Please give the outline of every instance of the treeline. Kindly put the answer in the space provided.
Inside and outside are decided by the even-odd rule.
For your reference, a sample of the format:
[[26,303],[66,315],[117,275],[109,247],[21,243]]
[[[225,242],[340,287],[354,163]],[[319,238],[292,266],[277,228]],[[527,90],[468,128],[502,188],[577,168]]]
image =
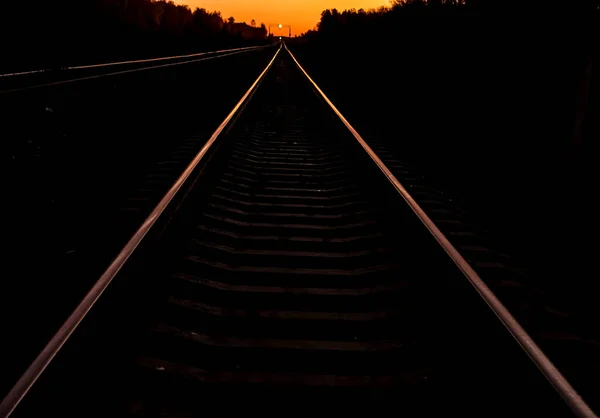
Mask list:
[[397,2],[375,10],[324,10],[316,29],[287,43],[310,74],[352,124],[366,137],[375,137],[397,151],[400,157],[418,167],[444,190],[450,191],[463,208],[510,249],[506,252],[520,255],[524,261],[539,270],[541,281],[558,276],[584,289],[591,266],[586,259],[587,244],[581,238],[592,215],[589,194],[600,171],[600,69],[598,58],[600,2],[596,0],[534,1],[508,0],[422,1]]
[[[584,25],[588,29],[599,21],[600,0],[546,1],[468,0],[390,0],[390,6],[383,6],[376,9],[351,9],[340,11],[336,9],[327,9],[322,12],[320,21],[313,30],[309,31],[301,36],[304,41],[318,38],[320,42],[335,41],[354,41],[362,43],[376,39],[380,42],[388,43],[417,44],[427,38],[444,34],[445,39],[437,39],[458,42],[466,40],[457,36],[466,35],[460,28],[461,24],[476,25],[485,32],[497,31],[498,36],[510,36],[517,29],[529,30],[528,35],[535,36],[534,31],[540,27],[554,28],[557,33],[567,32],[580,32]],[[470,36],[477,36],[479,33],[470,32]],[[573,26],[566,25],[574,22]]]
[[[582,142],[588,141],[586,146],[591,147],[592,132],[589,97],[591,89],[598,89],[591,79],[597,76],[597,54],[600,35],[600,0],[539,1],[483,0],[393,0],[389,6],[376,9],[324,10],[316,27],[293,41],[298,47],[311,51],[307,58],[319,56],[314,66],[326,67],[326,62],[339,67],[338,71],[370,77],[370,84],[386,83],[386,87],[381,93],[382,98],[395,92],[402,95],[388,99],[395,104],[387,106],[390,112],[404,112],[421,132],[433,120],[449,129],[460,123],[476,126],[485,119],[499,118],[503,114],[511,120],[497,127],[495,135],[503,132],[505,144],[522,141],[505,127],[524,130],[516,125],[517,118],[531,131],[530,153],[549,151],[564,155],[571,152],[583,154]],[[574,128],[576,119],[587,121],[587,127]],[[533,120],[541,124],[533,128]]]
[[159,0],[56,0],[39,4],[34,7],[27,2],[15,1],[3,6],[0,33],[3,39],[1,68],[6,69],[33,68],[41,66],[58,66],[84,62],[94,62],[110,59],[156,56],[249,45],[264,42],[267,37],[267,30],[264,24],[257,25],[255,21],[238,23],[233,17],[223,17],[220,12],[197,8],[192,11],[188,6],[175,4],[171,1]]

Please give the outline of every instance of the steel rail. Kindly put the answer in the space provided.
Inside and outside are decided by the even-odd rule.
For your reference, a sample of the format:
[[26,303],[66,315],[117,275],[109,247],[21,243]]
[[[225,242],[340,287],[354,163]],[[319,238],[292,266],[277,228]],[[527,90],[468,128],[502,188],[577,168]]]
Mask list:
[[212,145],[250,95],[261,81],[270,68],[281,50],[281,45],[266,67],[219,126],[180,176],[171,187],[139,228],[130,239],[69,317],[17,382],[0,404],[0,418],[6,418],[11,414],[81,322],[103,293],[157,220],[208,151]]
[[381,171],[394,187],[460,270],[494,313],[546,378],[568,405],[576,416],[588,418],[598,417],[524,329],[464,258],[417,203],[406,189],[392,173],[356,130],[351,125],[308,74],[285,45],[286,50],[295,62],[298,67],[344,124]]
[[[0,94],[4,94],[27,90],[44,87],[48,87],[70,83],[112,76],[138,72],[173,66],[182,65],[214,59],[225,57],[255,50],[259,48],[254,48],[251,50],[242,50],[214,56],[215,55],[180,62],[170,63],[126,70],[100,74],[53,82],[17,88],[8,90],[0,91]],[[269,46],[262,46],[261,48],[266,48]]]
[[122,61],[96,64],[62,67],[55,69],[43,69],[26,71],[0,74],[0,78],[36,74],[48,72],[56,72],[70,70],[88,69],[129,64],[135,64],[168,60],[187,58],[206,55],[231,52],[235,51],[250,50],[265,47],[263,46],[255,46],[253,47],[247,47],[213,51],[208,51],[184,55],[164,57]]

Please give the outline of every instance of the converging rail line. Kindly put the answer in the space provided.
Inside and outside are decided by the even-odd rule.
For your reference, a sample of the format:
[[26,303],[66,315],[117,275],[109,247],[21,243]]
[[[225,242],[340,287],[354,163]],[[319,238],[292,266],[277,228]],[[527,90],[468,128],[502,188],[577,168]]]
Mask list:
[[380,416],[404,414],[411,416],[595,416],[593,412],[312,79],[283,44],[263,71],[1,404],[0,417],[46,415],[52,411],[65,416],[325,416],[333,414]]
[[[43,75],[68,74],[73,70],[93,69],[93,70],[122,65],[134,65],[143,64],[143,66],[118,71],[102,72],[95,74],[70,78],[54,81],[40,82],[30,85],[26,85],[15,87],[4,88],[0,87],[0,94],[12,93],[45,87],[57,86],[71,83],[140,72],[195,63],[249,52],[262,50],[271,47],[271,45],[260,46],[205,52],[193,54],[177,56],[164,57],[149,59],[124,61],[90,65],[77,66],[61,68],[60,70],[37,70],[25,72],[5,74],[0,74],[0,81],[4,78],[9,79],[15,76],[28,75]],[[158,62],[160,61],[175,61],[152,65],[145,65],[148,63]]]
[[197,53],[173,56],[152,58],[133,60],[118,61],[106,63],[92,64],[73,66],[67,66],[56,69],[41,69],[8,73],[0,74],[0,78],[5,77],[12,77],[60,71],[68,71],[99,68],[132,64],[145,64],[145,63],[180,59],[233,52],[240,51],[245,51],[262,48],[264,46],[252,46],[254,47],[233,48],[222,50],[201,52]]

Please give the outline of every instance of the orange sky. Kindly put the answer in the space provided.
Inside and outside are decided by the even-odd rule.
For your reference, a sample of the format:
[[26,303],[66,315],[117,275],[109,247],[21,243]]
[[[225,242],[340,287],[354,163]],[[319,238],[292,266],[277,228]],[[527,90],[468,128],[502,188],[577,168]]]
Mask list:
[[[216,10],[221,11],[224,18],[233,16],[236,21],[249,23],[253,18],[259,24],[264,22],[266,25],[279,23],[292,25],[292,35],[298,35],[314,27],[319,20],[321,11],[328,8],[336,8],[340,10],[354,8],[358,9],[362,8],[367,9],[389,4],[389,0],[174,0],[175,3],[186,4],[192,8],[201,7],[211,11]],[[276,34],[287,35],[287,29],[272,28],[272,33]]]

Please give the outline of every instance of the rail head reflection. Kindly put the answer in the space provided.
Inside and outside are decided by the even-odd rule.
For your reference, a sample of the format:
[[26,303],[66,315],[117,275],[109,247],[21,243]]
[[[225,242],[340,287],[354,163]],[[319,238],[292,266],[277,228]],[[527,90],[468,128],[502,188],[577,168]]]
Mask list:
[[111,263],[98,280],[65,322],[13,387],[0,404],[0,418],[4,418],[10,416],[72,334],[119,272],[170,203],[225,128],[230,122],[262,80],[281,51],[280,46],[262,72],[215,131],[153,210]]
[[440,245],[512,336],[571,409],[575,415],[579,417],[592,418],[597,416],[520,324],[479,276],[466,260],[450,242],[395,176],[342,114],[308,74],[284,43],[286,50],[300,70],[351,133],[378,168],[409,206],[414,213]]

